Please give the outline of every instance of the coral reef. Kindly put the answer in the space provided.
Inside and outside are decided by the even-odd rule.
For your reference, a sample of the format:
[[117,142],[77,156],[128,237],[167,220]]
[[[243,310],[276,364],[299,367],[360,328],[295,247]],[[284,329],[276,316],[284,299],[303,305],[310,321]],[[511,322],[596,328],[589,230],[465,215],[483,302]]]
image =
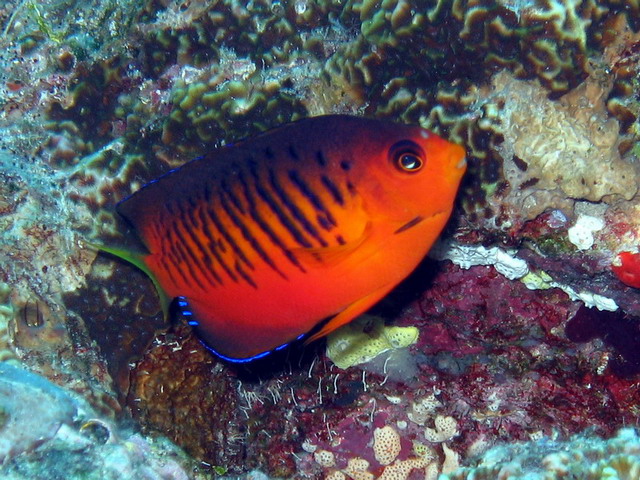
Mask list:
[[13,350],[12,333],[12,321],[14,317],[14,310],[9,298],[10,288],[7,284],[0,283],[0,362],[10,362],[16,359],[16,355]]
[[492,89],[495,93],[490,103],[504,105],[496,114],[500,119],[504,141],[497,149],[505,160],[503,165],[504,179],[511,185],[511,191],[500,201],[524,212],[528,221],[546,210],[565,207],[567,199],[580,199],[596,201],[617,196],[631,199],[637,191],[637,173],[633,165],[621,159],[617,149],[619,126],[615,119],[608,119],[603,103],[607,92],[593,80],[589,79],[556,101],[548,100],[546,91],[532,82],[517,81],[504,72],[493,77]]
[[27,451],[32,451],[40,443],[47,442],[53,438],[63,425],[68,425],[72,423],[78,409],[77,404],[59,388],[42,378],[32,374],[18,367],[14,367],[8,364],[0,364],[0,410],[2,414],[2,440],[0,446],[0,461],[3,463]]
[[[498,475],[570,471],[584,478],[637,477],[637,433],[618,429],[637,422],[640,337],[637,256],[640,234],[638,193],[640,117],[640,8],[636,0],[518,2],[504,1],[309,0],[90,2],[10,0],[0,6],[0,133],[0,359],[8,361],[0,381],[3,478],[33,478],[35,471],[72,478],[186,478],[229,472],[230,478],[443,478],[494,478]],[[467,146],[469,169],[446,239],[417,272],[374,311],[376,321],[364,320],[330,336],[328,352],[321,343],[286,350],[260,363],[234,369],[210,356],[185,325],[166,325],[150,282],[131,267],[97,254],[82,240],[119,244],[127,227],[113,214],[113,204],[150,180],[212,148],[294,119],[324,113],[354,113],[423,125]],[[192,463],[157,434],[166,435],[200,462],[203,473],[190,471]],[[131,415],[142,433],[118,429],[114,417]],[[60,386],[17,370],[26,366]],[[590,435],[565,440],[591,427]]]

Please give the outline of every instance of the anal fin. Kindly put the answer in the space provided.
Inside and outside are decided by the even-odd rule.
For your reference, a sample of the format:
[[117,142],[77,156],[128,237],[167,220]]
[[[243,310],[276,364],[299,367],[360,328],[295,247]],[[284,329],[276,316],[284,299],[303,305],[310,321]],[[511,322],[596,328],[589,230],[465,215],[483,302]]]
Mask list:
[[361,314],[365,312],[386,295],[392,289],[394,285],[386,285],[353,302],[343,310],[328,321],[323,328],[307,339],[304,343],[309,343],[325,336],[342,326],[348,323]]

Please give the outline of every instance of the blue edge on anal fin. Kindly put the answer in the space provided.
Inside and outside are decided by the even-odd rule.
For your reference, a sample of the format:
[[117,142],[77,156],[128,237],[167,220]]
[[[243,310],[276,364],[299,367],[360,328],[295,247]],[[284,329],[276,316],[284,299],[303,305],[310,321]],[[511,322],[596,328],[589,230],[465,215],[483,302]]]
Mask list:
[[[205,348],[215,355],[223,360],[233,363],[248,363],[265,357],[277,351],[281,351],[292,343],[300,340],[308,334],[301,334],[293,342],[288,342],[273,349],[247,358],[235,358],[224,355],[214,349],[201,339],[199,339]],[[177,299],[177,305],[181,315],[185,317],[189,325],[193,327],[198,327],[199,323],[194,317],[192,312],[189,309],[189,304],[185,296],[179,296]]]

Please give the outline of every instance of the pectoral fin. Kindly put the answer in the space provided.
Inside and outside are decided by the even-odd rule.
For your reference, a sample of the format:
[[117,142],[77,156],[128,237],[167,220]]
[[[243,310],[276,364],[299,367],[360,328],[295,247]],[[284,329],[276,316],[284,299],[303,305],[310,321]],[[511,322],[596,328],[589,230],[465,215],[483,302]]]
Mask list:
[[340,263],[351,257],[358,248],[362,246],[369,237],[371,232],[371,222],[368,222],[363,230],[361,235],[356,239],[343,245],[337,245],[328,247],[310,248],[300,248],[291,250],[291,253],[305,265],[315,268],[320,266],[331,267]]
[[305,343],[311,342],[329,334],[338,328],[348,323],[361,314],[365,312],[387,294],[393,287],[393,285],[386,285],[381,288],[355,301],[327,322],[322,329],[307,339]]

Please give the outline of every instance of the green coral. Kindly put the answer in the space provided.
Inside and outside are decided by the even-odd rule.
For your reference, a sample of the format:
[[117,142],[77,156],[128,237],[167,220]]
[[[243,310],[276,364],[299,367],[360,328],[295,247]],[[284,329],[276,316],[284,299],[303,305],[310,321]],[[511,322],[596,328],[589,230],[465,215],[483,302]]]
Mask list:
[[327,355],[337,367],[344,369],[373,360],[377,356],[390,350],[408,347],[417,341],[420,331],[415,327],[386,326],[383,318],[363,316],[329,335],[327,341]]
[[63,41],[65,35],[61,35],[55,32],[49,22],[45,18],[38,7],[34,2],[31,1],[27,3],[28,8],[32,11],[35,17],[35,20],[40,30],[44,34],[55,43],[59,43]]
[[[151,180],[153,171],[170,169],[221,144],[243,138],[297,118],[326,113],[353,113],[419,124],[468,147],[468,171],[462,190],[462,205],[472,230],[517,230],[521,206],[510,203],[512,197],[503,197],[523,185],[537,191],[533,169],[516,186],[505,177],[505,165],[512,155],[504,126],[512,102],[497,97],[498,87],[490,81],[502,70],[517,82],[527,81],[555,101],[597,73],[603,84],[613,83],[611,91],[604,91],[608,111],[620,121],[620,151],[632,149],[639,137],[637,101],[633,100],[637,85],[637,63],[632,36],[626,49],[620,46],[620,61],[603,52],[623,40],[624,25],[637,32],[640,28],[637,0],[518,2],[499,0],[416,0],[318,0],[259,0],[245,4],[232,0],[215,2],[189,2],[179,11],[156,1],[140,7],[138,36],[117,55],[82,65],[72,77],[67,99],[51,101],[52,163],[63,168],[107,146],[121,135],[123,152],[146,155],[148,164],[155,164],[141,180]],[[123,193],[118,190],[112,196],[117,200]],[[67,123],[76,123],[75,134]]]
[[226,79],[225,69],[214,68],[199,81],[189,84],[179,83],[174,90],[172,101],[174,108],[163,128],[163,142],[181,152],[195,153],[220,144],[223,139],[231,140],[260,132],[280,124],[295,120],[304,116],[305,110],[299,99],[282,88],[281,79],[265,79],[262,74],[253,74],[245,79]]

